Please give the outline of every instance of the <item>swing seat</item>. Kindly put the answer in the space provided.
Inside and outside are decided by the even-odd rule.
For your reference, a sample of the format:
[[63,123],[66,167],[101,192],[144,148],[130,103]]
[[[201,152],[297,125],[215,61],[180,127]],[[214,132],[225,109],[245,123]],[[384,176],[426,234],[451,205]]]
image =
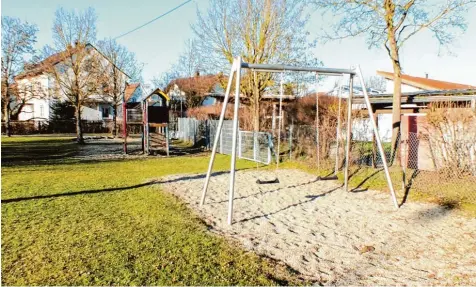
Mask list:
[[275,184],[280,183],[278,178],[276,178],[272,180],[261,180],[259,179],[255,182],[258,184]]
[[318,175],[317,180],[324,180],[322,181],[329,180],[336,180],[339,178],[335,175],[330,175],[332,176],[327,176],[323,177],[319,176]]

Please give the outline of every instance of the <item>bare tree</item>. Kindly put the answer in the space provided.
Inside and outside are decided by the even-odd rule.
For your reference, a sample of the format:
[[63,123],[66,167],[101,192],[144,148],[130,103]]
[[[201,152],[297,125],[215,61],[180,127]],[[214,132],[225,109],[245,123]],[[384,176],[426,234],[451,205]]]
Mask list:
[[75,107],[76,129],[77,143],[84,143],[81,119],[82,106],[91,100],[96,95],[100,85],[101,60],[98,53],[93,46],[89,44],[95,40],[96,34],[96,16],[95,11],[91,8],[79,13],[72,11],[67,11],[60,7],[55,14],[55,19],[52,31],[53,33],[54,47],[49,50],[57,53],[48,57],[41,62],[41,66],[50,75],[56,86],[56,90],[59,100],[64,100],[71,103]]
[[114,40],[110,39],[99,41],[98,48],[109,61],[103,61],[102,70],[100,79],[102,87],[101,93],[103,98],[106,102],[110,103],[113,108],[113,134],[115,137],[118,133],[117,118],[117,112],[120,105],[125,100],[125,92],[128,85],[127,77],[131,82],[137,82],[141,81],[141,74],[143,65],[137,61],[135,54],[127,49],[126,47],[119,44]]
[[153,77],[153,78],[150,85],[152,89],[159,88],[163,90],[165,90],[165,89],[170,82],[175,79],[178,78],[182,77],[182,75],[180,75],[175,67],[177,65],[173,65],[168,71],[164,72],[158,76]]
[[205,73],[205,67],[202,62],[201,55],[197,51],[197,46],[198,40],[191,39],[185,42],[185,48],[180,56],[178,61],[175,67],[177,73],[185,77],[191,77],[198,72]]
[[372,89],[376,90],[380,92],[384,92],[386,89],[386,82],[385,78],[378,76],[369,76],[371,77],[366,78],[365,82],[367,90],[368,89]]
[[[203,77],[201,77],[207,73],[207,67],[203,63],[200,53],[197,53],[197,44],[199,40],[193,39],[185,41],[185,47],[178,59],[177,62],[172,65],[169,70],[161,74],[160,77],[155,77],[153,80],[154,85],[163,89],[168,93],[171,98],[170,106],[175,110],[178,109],[182,110],[183,107],[191,108],[199,105],[204,96],[213,85],[216,79],[211,79],[210,74]],[[178,84],[182,85],[180,94],[173,91],[173,84]]]
[[201,56],[197,51],[197,46],[198,40],[190,39],[185,42],[185,47],[178,59],[170,68],[159,76],[153,78],[152,83],[155,87],[159,87],[164,90],[170,82],[175,79],[180,78],[192,77],[198,72],[202,73],[206,72],[206,67],[203,63]]
[[32,79],[27,82],[15,82],[11,87],[9,93],[12,100],[9,107],[10,111],[10,118],[14,120],[19,118],[20,113],[24,112],[23,109],[27,103],[34,99],[44,99],[48,97],[48,91],[41,83],[39,79]]
[[339,19],[333,27],[333,33],[324,35],[327,40],[342,39],[362,35],[366,37],[367,44],[370,48],[379,47],[385,47],[392,63],[394,76],[393,107],[392,123],[393,127],[392,138],[393,151],[396,152],[397,139],[400,125],[401,109],[401,75],[402,69],[400,59],[400,50],[409,39],[423,31],[431,32],[439,44],[444,46],[452,43],[457,33],[465,30],[467,25],[464,16],[470,8],[474,6],[476,0],[375,0],[371,1],[359,0],[311,0],[317,7],[331,12]]
[[3,16],[1,21],[2,31],[2,36],[1,75],[1,84],[2,94],[1,103],[3,108],[2,113],[3,118],[6,124],[6,135],[11,136],[10,122],[11,112],[20,109],[19,103],[29,100],[29,96],[25,96],[12,86],[14,82],[14,76],[18,74],[23,67],[24,57],[29,54],[33,54],[34,50],[33,46],[36,42],[36,34],[38,30],[37,26],[26,22],[21,22],[19,19],[6,16]]
[[[309,18],[304,14],[304,1],[292,0],[212,0],[206,14],[198,13],[198,22],[193,27],[196,37],[201,40],[197,43],[197,51],[200,55],[204,65],[213,71],[229,72],[229,67],[235,57],[241,56],[245,62],[256,63],[278,63],[294,65],[307,63],[316,65],[320,63],[310,54],[310,48],[314,43],[308,39],[308,34],[305,29]],[[253,120],[254,130],[260,130],[260,100],[266,89],[274,84],[273,73],[255,73],[246,70],[242,80],[242,90],[245,96],[249,97]]]

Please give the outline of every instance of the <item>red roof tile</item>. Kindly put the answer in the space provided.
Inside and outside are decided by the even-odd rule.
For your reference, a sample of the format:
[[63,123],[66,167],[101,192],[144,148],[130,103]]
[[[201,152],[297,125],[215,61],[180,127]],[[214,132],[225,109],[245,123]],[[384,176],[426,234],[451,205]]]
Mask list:
[[34,77],[42,74],[47,68],[55,65],[59,63],[64,60],[64,59],[70,55],[75,53],[76,52],[76,48],[72,48],[69,52],[65,51],[60,52],[52,55],[48,57],[42,61],[36,64],[31,65],[28,69],[15,77],[15,80],[21,80],[21,79]]
[[173,80],[169,83],[165,89],[167,93],[172,89],[174,85],[177,85],[180,90],[186,93],[194,92],[199,95],[203,95],[212,91],[216,84],[220,84],[222,76],[220,75],[205,75],[203,76],[197,76],[185,78],[180,78]]
[[[38,63],[30,65],[27,70],[21,73],[15,77],[15,80],[21,80],[21,79],[34,77],[40,75],[45,72],[48,68],[53,66],[61,62],[71,55],[77,53],[77,47],[73,47],[68,50],[63,51],[52,55],[43,60]],[[94,49],[100,53],[100,54],[114,65],[116,65],[100,51],[93,45],[88,43],[84,46],[89,47]],[[121,72],[125,74],[122,70],[118,68]],[[127,78],[129,76],[126,74]]]
[[128,85],[127,86],[125,90],[125,100],[127,103],[132,96],[136,90],[139,86],[141,84],[137,83],[133,83]]
[[[402,74],[402,83],[418,88],[426,90],[443,90],[464,89],[475,89],[476,86],[455,83],[437,80],[407,75]],[[377,71],[377,74],[386,78],[387,79],[393,80],[393,73],[381,71]]]

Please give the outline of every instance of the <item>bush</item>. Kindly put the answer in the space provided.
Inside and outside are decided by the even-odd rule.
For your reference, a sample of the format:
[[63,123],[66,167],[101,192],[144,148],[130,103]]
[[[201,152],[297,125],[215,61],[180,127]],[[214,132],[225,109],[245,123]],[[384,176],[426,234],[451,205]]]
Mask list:
[[[37,128],[34,121],[10,121],[10,128],[11,134],[16,135],[21,135],[32,134],[37,132]],[[6,128],[6,122],[2,122],[2,132],[4,135]]]
[[75,108],[70,103],[66,102],[59,101],[55,101],[51,106],[51,114],[50,118],[48,131],[51,133],[74,133],[76,128],[75,119]]

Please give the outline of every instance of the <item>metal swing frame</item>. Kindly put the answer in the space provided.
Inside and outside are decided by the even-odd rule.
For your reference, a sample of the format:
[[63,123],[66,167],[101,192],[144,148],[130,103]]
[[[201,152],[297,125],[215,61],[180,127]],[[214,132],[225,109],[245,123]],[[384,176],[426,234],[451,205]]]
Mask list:
[[237,152],[237,143],[239,127],[238,118],[240,99],[240,91],[241,69],[250,69],[255,71],[280,73],[285,71],[308,72],[313,72],[320,75],[335,76],[349,75],[349,93],[348,102],[346,156],[344,178],[344,189],[348,192],[350,147],[351,147],[352,113],[353,81],[355,76],[359,77],[363,91],[364,97],[373,131],[375,135],[380,155],[382,159],[388,186],[390,190],[392,201],[397,209],[398,205],[388,167],[385,154],[374,118],[368,95],[360,68],[352,69],[340,69],[320,67],[302,67],[282,65],[262,64],[255,64],[243,62],[241,57],[236,57],[233,62],[228,81],[223,104],[215,137],[208,168],[202,193],[200,205],[204,206],[207,191],[214,163],[223,124],[226,110],[229,100],[234,77],[235,79],[235,94],[233,120],[232,148],[230,173],[228,214],[227,221],[230,226],[233,221],[233,205],[235,186],[236,160]]

